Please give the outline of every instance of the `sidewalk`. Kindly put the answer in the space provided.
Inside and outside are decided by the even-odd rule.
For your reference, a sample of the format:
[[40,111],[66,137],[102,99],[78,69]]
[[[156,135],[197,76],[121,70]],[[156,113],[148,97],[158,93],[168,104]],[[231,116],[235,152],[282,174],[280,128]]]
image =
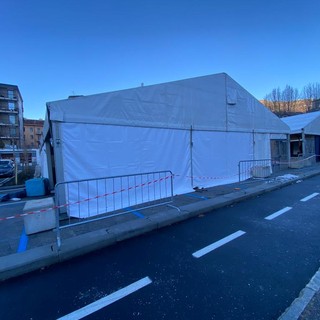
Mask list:
[[[116,243],[120,241],[146,233],[208,212],[258,195],[278,189],[304,179],[320,174],[320,165],[315,166],[298,169],[290,169],[281,171],[266,179],[252,180],[209,188],[205,190],[182,195],[175,196],[172,206],[161,206],[144,210],[142,216],[131,213],[69,228],[63,229],[61,236],[62,242],[60,251],[57,250],[55,231],[48,231],[28,236],[26,248],[17,254],[17,249],[23,239],[23,218],[0,221],[0,235],[8,241],[1,241],[0,248],[0,281],[14,277],[64,261]],[[279,319],[285,320],[290,319],[319,319],[320,309],[320,272],[318,272],[312,280],[293,303]],[[21,203],[19,211],[15,214],[20,214],[23,207]]]

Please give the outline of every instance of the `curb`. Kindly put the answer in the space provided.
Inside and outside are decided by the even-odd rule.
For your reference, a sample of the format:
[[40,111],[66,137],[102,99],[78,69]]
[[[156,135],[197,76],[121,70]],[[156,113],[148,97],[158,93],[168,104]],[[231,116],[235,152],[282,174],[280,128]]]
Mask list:
[[319,291],[320,287],[320,269],[319,269],[306,286],[300,293],[298,298],[295,299],[292,303],[278,319],[279,320],[297,320],[304,310],[315,294]]
[[19,276],[61,262],[98,250],[124,240],[134,237],[174,224],[223,207],[255,197],[265,193],[273,191],[295,183],[299,180],[312,177],[320,174],[320,172],[312,172],[308,174],[302,174],[298,177],[284,182],[279,182],[275,181],[275,184],[269,186],[265,184],[258,186],[249,188],[244,191],[240,191],[224,195],[201,202],[186,205],[176,209],[171,209],[157,213],[144,219],[129,221],[113,226],[107,229],[101,229],[64,240],[61,247],[60,251],[57,250],[56,244],[39,247],[22,252],[0,257],[0,281]]

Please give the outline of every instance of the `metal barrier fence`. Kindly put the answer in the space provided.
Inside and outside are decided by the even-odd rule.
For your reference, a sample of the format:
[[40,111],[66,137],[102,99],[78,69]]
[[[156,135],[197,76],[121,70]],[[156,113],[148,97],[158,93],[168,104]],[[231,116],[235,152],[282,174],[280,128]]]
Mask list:
[[239,161],[238,168],[239,182],[252,178],[265,178],[269,176],[273,173],[277,172],[281,170],[285,167],[287,168],[288,167],[288,163],[283,163],[279,161],[281,160],[271,159],[261,159],[259,160],[247,160]]
[[[168,204],[173,202],[173,173],[169,171],[162,171],[128,175],[69,181],[58,183],[55,187],[56,219],[57,241],[58,249],[61,245],[61,241],[60,230],[66,228],[130,213],[130,210],[121,210],[139,205],[139,210],[162,205]],[[60,216],[66,213],[68,218],[62,224],[60,221]]]
[[264,178],[269,176],[273,173],[275,173],[288,168],[301,168],[311,166],[315,164],[320,161],[320,155],[310,155],[312,156],[305,157],[301,156],[297,157],[291,157],[289,161],[281,161],[280,157],[272,159],[252,160],[247,160],[239,161],[238,168],[239,182],[246,180],[250,178]]
[[290,162],[289,167],[292,168],[301,168],[311,166],[315,164],[319,159],[319,155],[311,155],[311,156],[304,158],[303,156],[293,157],[290,158]]

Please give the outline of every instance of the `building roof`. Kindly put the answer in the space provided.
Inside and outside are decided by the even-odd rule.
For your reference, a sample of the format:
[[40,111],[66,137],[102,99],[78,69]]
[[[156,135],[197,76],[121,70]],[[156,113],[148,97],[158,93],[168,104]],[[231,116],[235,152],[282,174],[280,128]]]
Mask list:
[[13,89],[17,91],[19,95],[21,101],[23,101],[23,99],[18,86],[16,85],[8,84],[0,83],[0,88],[2,88]]
[[222,72],[221,74],[217,74],[176,81],[148,86],[143,86],[135,88],[51,102],[47,103],[47,114],[50,120],[58,122],[102,124],[115,125],[183,129],[189,130],[191,127],[195,130],[226,131],[249,132],[289,133],[289,127],[228,75]]
[[320,135],[320,111],[316,111],[318,112],[312,112],[298,115],[281,118],[282,121],[289,126],[291,134],[302,133],[303,130],[305,134],[307,134]]
[[39,120],[32,119],[28,119],[24,118],[24,125],[35,126],[43,126],[44,124],[44,120],[39,119]]

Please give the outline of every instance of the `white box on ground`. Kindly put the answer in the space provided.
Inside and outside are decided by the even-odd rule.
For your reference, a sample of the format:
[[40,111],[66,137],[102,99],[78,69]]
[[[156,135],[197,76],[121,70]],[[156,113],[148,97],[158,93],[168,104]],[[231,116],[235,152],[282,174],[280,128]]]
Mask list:
[[272,172],[271,171],[271,166],[255,166],[251,168],[251,173],[253,177],[260,178],[265,178],[270,176]]
[[36,211],[45,210],[47,211],[29,214],[24,217],[24,221],[25,231],[27,235],[28,235],[48,230],[55,228],[56,223],[55,216],[55,210],[53,209],[54,205],[53,198],[45,198],[41,199],[33,200],[26,202],[23,211],[25,213],[34,212]]

